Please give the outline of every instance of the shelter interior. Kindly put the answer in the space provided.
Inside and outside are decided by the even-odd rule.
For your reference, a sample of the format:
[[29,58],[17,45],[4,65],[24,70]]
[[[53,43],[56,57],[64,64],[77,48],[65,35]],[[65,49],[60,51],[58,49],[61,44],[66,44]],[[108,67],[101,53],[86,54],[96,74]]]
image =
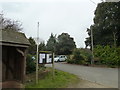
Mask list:
[[[25,48],[16,47],[10,46],[2,46],[2,82],[11,81],[16,81],[22,83],[24,82],[25,69],[24,71],[25,67],[24,69],[25,65]],[[7,86],[3,84],[3,87],[5,87]]]
[[[24,64],[24,56],[20,53],[18,52],[16,47],[8,46],[3,46],[2,49],[2,81],[11,80],[23,81],[22,80],[23,75],[22,77],[23,74],[23,68],[22,68]],[[22,50],[24,52],[25,51],[24,48],[19,49]]]

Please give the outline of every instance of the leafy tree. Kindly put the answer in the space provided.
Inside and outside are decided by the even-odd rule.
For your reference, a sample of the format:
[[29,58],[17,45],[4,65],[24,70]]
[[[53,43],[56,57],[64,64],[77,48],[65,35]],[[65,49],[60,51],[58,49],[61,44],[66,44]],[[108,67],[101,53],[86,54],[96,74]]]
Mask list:
[[87,30],[89,37],[87,37],[85,43],[86,47],[85,47],[86,49],[89,45],[91,49],[91,31],[88,27]]
[[70,36],[68,33],[62,33],[62,34],[58,36],[56,46],[56,53],[58,54],[62,54],[66,55],[71,54],[74,49],[75,47],[76,49],[76,46],[73,38],[71,37]]
[[56,35],[52,35],[54,34],[52,32],[51,35],[47,42],[46,47],[47,50],[50,51],[54,51],[55,50],[56,40]]
[[0,29],[4,30],[8,30],[21,31],[23,29],[21,27],[22,25],[20,21],[16,21],[6,18],[3,17],[3,14],[0,14]]
[[45,43],[43,42],[39,44],[39,51],[45,51],[46,49]]
[[36,44],[33,38],[31,37],[28,39],[31,45],[29,46],[28,51],[29,54],[34,55],[36,54]]
[[[88,31],[88,33],[90,33],[91,29],[93,31],[94,45],[100,45],[104,46],[106,45],[115,46],[115,47],[117,46],[115,45],[120,46],[120,29],[119,31],[120,25],[120,15],[119,17],[120,13],[120,2],[103,2],[99,4],[98,5],[95,11],[94,24],[95,25],[91,25],[90,29],[86,31]],[[86,39],[85,44],[87,45],[85,46],[91,45],[90,40],[91,37],[87,38]],[[87,35],[91,36],[91,34],[89,34]]]

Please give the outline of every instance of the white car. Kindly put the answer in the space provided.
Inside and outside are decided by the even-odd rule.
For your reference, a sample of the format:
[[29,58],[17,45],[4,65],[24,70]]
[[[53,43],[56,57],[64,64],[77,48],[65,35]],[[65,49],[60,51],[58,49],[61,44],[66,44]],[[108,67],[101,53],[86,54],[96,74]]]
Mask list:
[[68,58],[64,55],[61,55],[54,58],[55,63],[56,62],[64,61]]

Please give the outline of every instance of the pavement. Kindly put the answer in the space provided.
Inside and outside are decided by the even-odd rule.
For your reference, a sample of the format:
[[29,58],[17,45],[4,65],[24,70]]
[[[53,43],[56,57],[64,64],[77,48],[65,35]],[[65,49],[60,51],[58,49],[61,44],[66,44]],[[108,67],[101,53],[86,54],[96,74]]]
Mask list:
[[[85,80],[95,83],[102,85],[109,88],[118,88],[118,68],[108,68],[104,67],[106,68],[100,67],[93,67],[87,66],[75,65],[63,63],[55,63],[55,69],[61,70],[67,72],[77,75],[78,77],[84,80]],[[50,64],[45,65],[48,67],[49,67],[53,66]]]

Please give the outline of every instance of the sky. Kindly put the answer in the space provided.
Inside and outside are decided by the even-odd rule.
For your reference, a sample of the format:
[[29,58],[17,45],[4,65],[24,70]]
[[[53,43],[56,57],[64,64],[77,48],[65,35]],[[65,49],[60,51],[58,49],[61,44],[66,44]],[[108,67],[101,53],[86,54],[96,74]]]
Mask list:
[[37,25],[38,21],[40,23],[39,30],[39,37],[40,39],[45,41],[45,43],[46,43],[52,33],[57,35],[57,36],[63,33],[67,33],[72,37],[73,37],[76,44],[77,48],[83,48],[85,47],[85,43],[84,42],[86,37],[87,39],[88,35],[86,31],[87,29],[88,28],[93,24],[94,12],[97,6],[97,4],[101,2],[101,0],[61,0],[0,0],[0,12],[3,11],[4,17],[7,18],[14,20],[20,21],[22,24],[22,28],[23,28],[22,32],[29,38],[29,37],[33,37],[33,38],[37,37]]

